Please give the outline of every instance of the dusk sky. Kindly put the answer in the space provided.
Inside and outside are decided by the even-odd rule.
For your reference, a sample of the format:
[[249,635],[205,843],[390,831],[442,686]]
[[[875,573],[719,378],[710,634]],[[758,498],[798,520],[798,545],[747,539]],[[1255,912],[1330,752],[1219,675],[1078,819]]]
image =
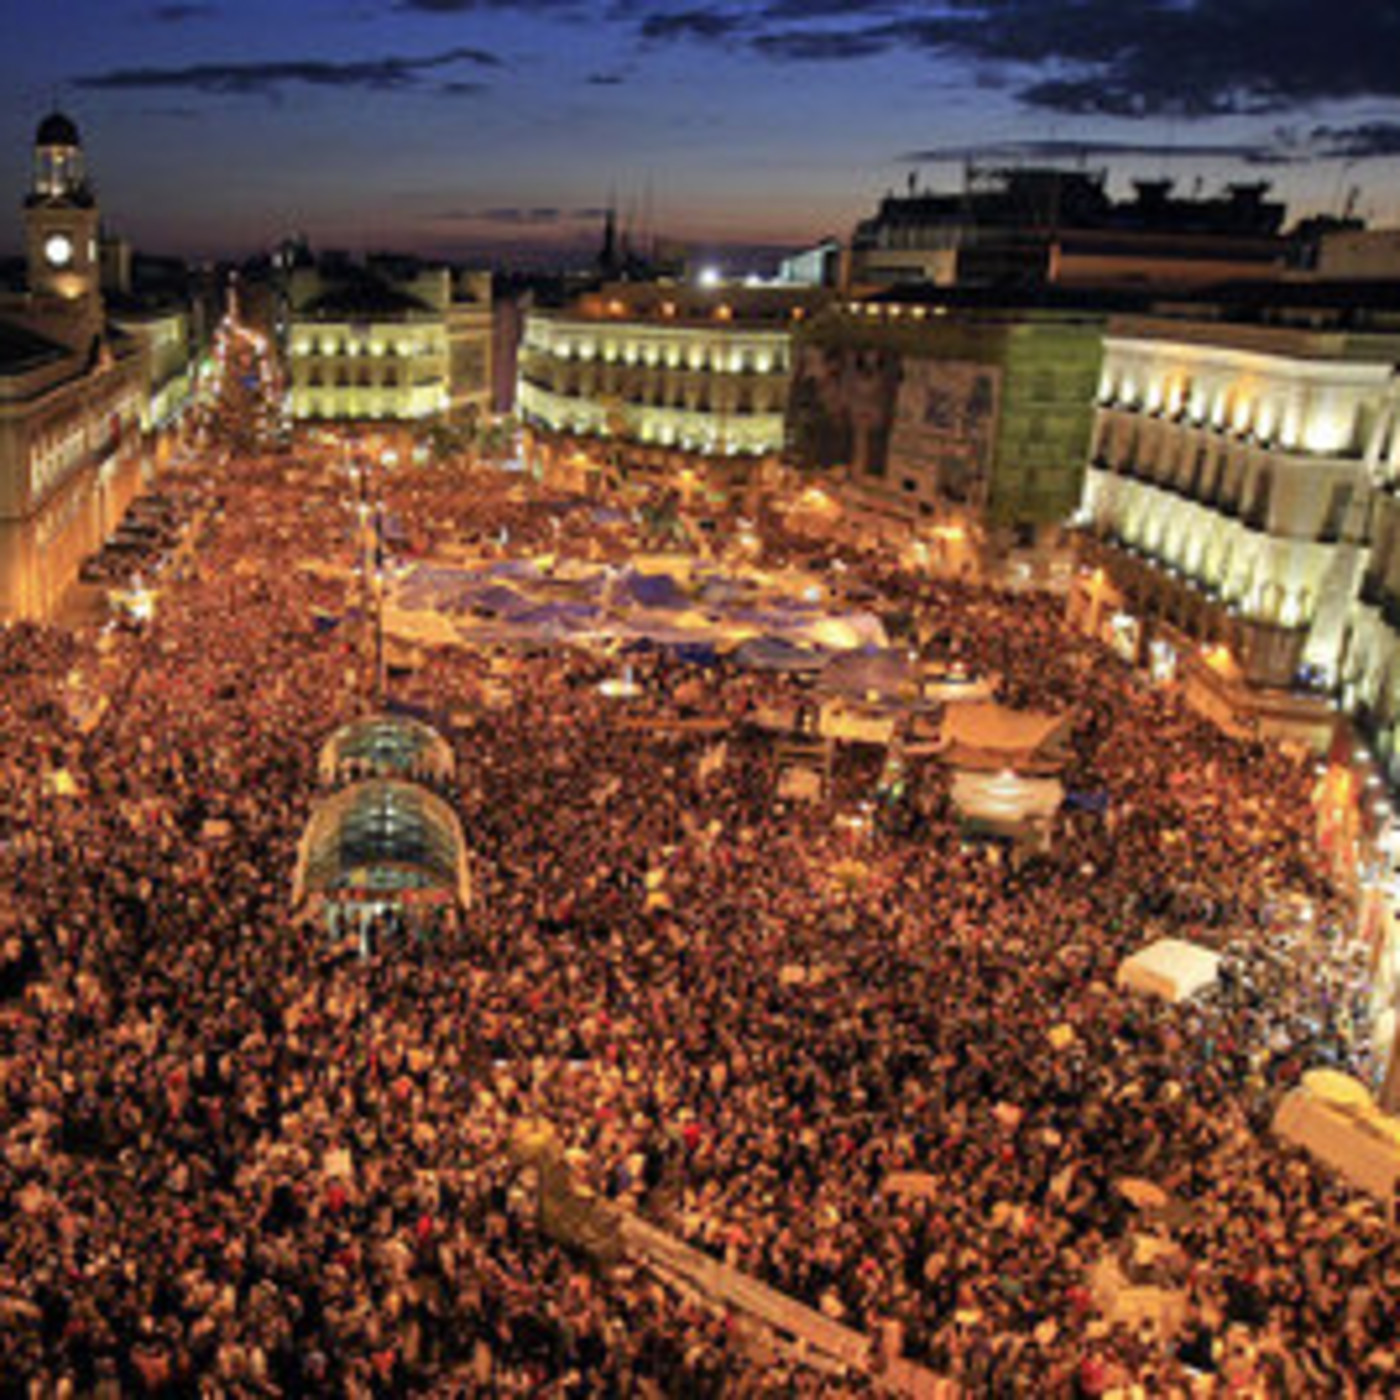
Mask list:
[[1400,220],[1400,0],[772,0],[750,3],[643,0],[172,0],[0,0],[0,198],[11,212],[0,246],[16,247],[34,125],[56,103],[78,120],[108,222],[144,249],[196,255],[253,252],[296,228],[322,247],[401,247],[442,255],[509,257],[514,249],[592,245],[608,198],[637,226],[696,243],[797,245],[828,233],[844,237],[885,191],[917,178],[943,188],[962,180],[962,160],[1085,162],[1126,179],[1167,175],[1211,190],[1229,179],[1270,179],[1295,214],[1339,208],[1352,184],[1360,187],[1359,211],[1381,224]]

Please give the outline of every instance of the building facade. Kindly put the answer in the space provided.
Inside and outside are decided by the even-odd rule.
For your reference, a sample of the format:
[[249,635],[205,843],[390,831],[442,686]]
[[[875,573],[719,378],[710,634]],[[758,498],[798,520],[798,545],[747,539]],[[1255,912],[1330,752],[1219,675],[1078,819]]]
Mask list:
[[97,203],[86,180],[81,142],[75,125],[58,113],[42,122],[36,135],[33,182],[24,207],[27,259],[27,292],[0,307],[0,619],[53,619],[84,558],[100,547],[140,488],[143,469],[141,429],[146,406],[146,376],[140,344],[108,330],[101,291]]
[[489,413],[491,405],[492,312],[489,274],[472,274],[454,278],[451,270],[394,259],[372,259],[364,264],[324,262],[290,272],[285,342],[290,414],[295,421],[406,421]]
[[[1090,555],[1115,590],[1115,613],[1149,629],[1164,622],[1186,636],[1220,642],[1248,683],[1262,687],[1333,686],[1341,675],[1353,605],[1366,563],[1378,464],[1390,460],[1400,336],[1386,333],[1142,318],[1114,322],[1108,335],[1082,513]],[[1134,634],[1130,651],[1149,639]]]
[[821,290],[730,287],[700,288],[651,283],[610,285],[561,311],[535,310],[528,313],[521,352],[517,407],[540,456],[567,475],[569,462],[579,461],[582,474],[623,473],[660,482],[693,481],[723,498],[742,494],[783,451],[793,328],[828,299]]
[[843,303],[815,318],[797,333],[788,446],[793,464],[833,480],[845,508],[861,526],[885,537],[948,540],[963,531],[997,551],[1060,528],[1079,503],[1100,364],[1103,315],[1088,311],[1032,309],[1011,304],[961,304],[909,292]]

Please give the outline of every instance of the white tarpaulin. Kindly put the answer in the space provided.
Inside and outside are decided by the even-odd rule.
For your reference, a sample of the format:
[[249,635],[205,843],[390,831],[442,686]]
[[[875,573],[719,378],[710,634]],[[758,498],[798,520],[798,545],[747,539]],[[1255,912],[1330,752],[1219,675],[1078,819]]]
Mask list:
[[1273,1130],[1280,1138],[1302,1148],[1356,1186],[1391,1207],[1400,1183],[1400,1120],[1382,1113],[1370,1102],[1344,1102],[1310,1092],[1305,1075],[1304,1084],[1284,1097],[1274,1117]]
[[967,819],[1000,827],[1048,823],[1061,806],[1064,796],[1063,785],[1055,778],[1024,777],[1009,771],[997,773],[957,770],[951,776],[951,798],[960,815]]
[[1145,947],[1123,961],[1118,970],[1116,980],[1119,987],[1161,997],[1174,1003],[1190,999],[1214,986],[1218,980],[1220,955],[1208,949],[1181,939],[1163,938]]

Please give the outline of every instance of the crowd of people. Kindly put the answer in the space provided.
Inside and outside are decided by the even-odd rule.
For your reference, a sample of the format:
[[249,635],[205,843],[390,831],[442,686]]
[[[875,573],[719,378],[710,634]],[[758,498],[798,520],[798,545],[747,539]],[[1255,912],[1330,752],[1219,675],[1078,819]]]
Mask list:
[[[956,821],[936,759],[910,765],[911,821],[855,827],[836,818],[873,799],[881,757],[843,748],[820,802],[779,801],[774,744],[746,720],[797,682],[647,654],[631,658],[639,699],[604,693],[618,659],[556,646],[506,654],[427,648],[390,684],[392,699],[434,719],[457,751],[456,805],[471,848],[474,905],[455,927],[358,946],[288,904],[297,843],[316,797],[319,744],[368,704],[357,494],[336,456],[233,461],[196,511],[199,536],[141,630],[0,630],[0,1121],[0,1372],[29,1394],[847,1394],[880,1380],[811,1369],[635,1261],[605,1266],[546,1234],[511,1143],[522,1122],[548,1122],[577,1178],[611,1201],[976,1394],[1382,1394],[1395,1385],[1400,1250],[1382,1211],[1270,1136],[1277,1098],[1319,1063],[1368,1074],[1363,952],[1315,850],[1309,761],[1223,735],[1063,626],[1063,603],[909,574],[841,550],[844,565],[924,653],[997,678],[1005,702],[1074,715],[1066,787],[1107,798],[1061,819],[1048,852],[973,843]],[[604,523],[515,475],[405,466],[374,485],[409,549],[625,558],[636,541],[624,516]],[[1160,932],[1188,936],[1226,954],[1221,989],[1197,1004],[1172,1008],[1116,989],[1120,959]],[[1145,1255],[1181,1304],[1173,1325],[1128,1324],[1093,1283],[1106,1260],[1130,1272]],[[829,571],[838,550],[764,519],[768,559]],[[722,721],[724,763],[702,763],[715,737],[665,722],[682,715]],[[1146,1180],[1165,1204],[1143,1206],[1123,1184]],[[1308,930],[1283,917],[1291,898],[1314,910]],[[73,698],[96,690],[107,702],[95,717]]]

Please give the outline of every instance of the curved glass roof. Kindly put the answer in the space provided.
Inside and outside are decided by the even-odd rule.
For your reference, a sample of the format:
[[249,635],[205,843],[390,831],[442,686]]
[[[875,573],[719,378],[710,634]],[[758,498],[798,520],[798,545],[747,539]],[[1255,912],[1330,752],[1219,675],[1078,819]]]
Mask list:
[[321,750],[319,766],[323,781],[331,784],[352,771],[358,776],[400,777],[423,776],[447,782],[455,772],[455,758],[449,743],[432,727],[412,717],[393,714],[375,714],[352,722],[339,729],[327,739]]
[[464,906],[469,903],[470,890],[465,843],[459,819],[446,802],[421,786],[393,779],[373,778],[350,785],[326,799],[313,812],[301,842],[294,884],[294,902],[298,904],[309,895],[356,891],[399,892],[409,890],[436,890],[454,895]]

